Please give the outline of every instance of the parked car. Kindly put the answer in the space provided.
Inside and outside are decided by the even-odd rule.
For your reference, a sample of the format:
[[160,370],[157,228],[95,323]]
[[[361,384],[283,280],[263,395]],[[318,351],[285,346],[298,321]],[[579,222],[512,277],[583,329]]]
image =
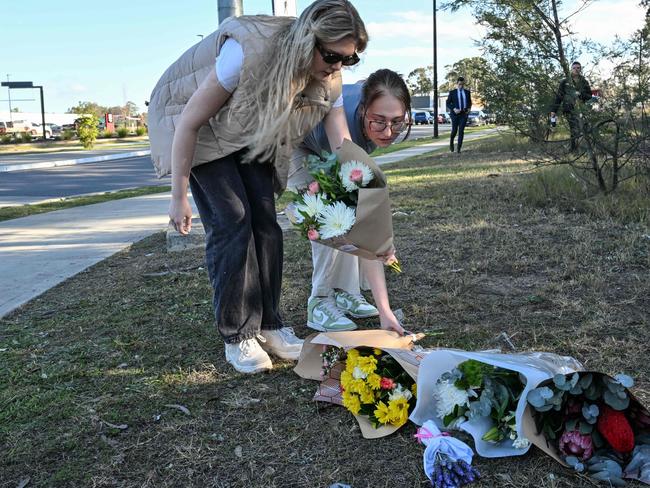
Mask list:
[[495,124],[496,122],[496,114],[492,113],[493,112],[484,111],[485,121],[488,124]]
[[[45,125],[45,138],[48,139],[55,138],[61,135],[61,127],[55,124],[47,123]],[[43,136],[42,125],[37,123],[32,123],[31,134],[33,138],[39,138]]]
[[443,112],[442,112],[438,114],[438,123],[441,124],[450,123],[450,118],[448,114]]
[[413,120],[416,125],[421,124],[433,124],[433,117],[429,112],[425,111],[418,111],[414,113]]
[[468,115],[467,126],[479,126],[487,124],[486,119],[484,112],[480,110],[470,111]]

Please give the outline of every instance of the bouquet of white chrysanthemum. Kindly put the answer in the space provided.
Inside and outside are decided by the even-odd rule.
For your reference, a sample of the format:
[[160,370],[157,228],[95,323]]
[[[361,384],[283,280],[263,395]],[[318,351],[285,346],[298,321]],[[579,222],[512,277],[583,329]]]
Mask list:
[[[324,152],[321,157],[310,155],[306,161],[307,169],[314,180],[302,191],[297,193],[295,200],[287,208],[285,212],[290,221],[300,232],[306,238],[367,259],[381,259],[393,252],[392,237],[392,219],[385,178],[381,171],[362,149],[349,141],[345,141],[341,149],[335,155]],[[399,262],[395,261],[386,263],[395,271],[400,271]]]

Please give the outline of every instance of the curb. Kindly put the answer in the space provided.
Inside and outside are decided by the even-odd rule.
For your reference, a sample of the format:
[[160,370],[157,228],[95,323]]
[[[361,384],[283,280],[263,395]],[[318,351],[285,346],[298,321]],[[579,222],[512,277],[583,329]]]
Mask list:
[[144,156],[150,155],[151,151],[149,150],[141,150],[132,152],[90,157],[78,159],[61,160],[40,162],[28,163],[8,164],[4,165],[0,164],[0,172],[5,172],[18,171],[30,169],[36,169],[57,167],[100,162]]

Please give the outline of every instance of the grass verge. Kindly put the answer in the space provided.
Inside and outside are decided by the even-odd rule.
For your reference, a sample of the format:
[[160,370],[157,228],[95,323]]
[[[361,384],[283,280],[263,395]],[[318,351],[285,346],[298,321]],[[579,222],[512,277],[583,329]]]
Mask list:
[[[25,154],[45,152],[85,151],[79,140],[52,140],[29,143],[13,143],[0,145],[0,154]],[[96,139],[94,146],[94,150],[121,148],[131,145],[136,146],[148,146],[149,141],[148,136],[131,136],[123,138],[116,138]]]
[[[294,375],[291,362],[277,360],[271,373],[248,376],[235,373],[224,360],[223,344],[213,326],[210,288],[201,251],[167,254],[164,234],[157,234],[71,278],[0,321],[0,433],[2,486],[15,486],[27,478],[34,487],[94,486],[299,487],[327,487],[338,481],[356,487],[420,487],[428,484],[422,470],[422,447],[412,440],[416,429],[411,423],[386,439],[364,440],[354,419],[341,407],[315,403],[311,400],[317,384]],[[387,277],[392,306],[404,310],[408,330],[436,333],[426,337],[423,346],[486,350],[501,346],[504,332],[519,350],[551,351],[579,358],[587,368],[611,373],[626,372],[636,378],[635,395],[647,405],[650,400],[650,365],[647,360],[650,253],[650,230],[642,223],[623,223],[611,216],[598,216],[549,203],[542,207],[528,202],[529,165],[506,152],[490,152],[477,141],[461,154],[426,155],[384,167],[392,190],[396,244],[404,273]],[[533,448],[526,456],[502,459],[474,458],[484,477],[475,487],[588,488],[595,484],[565,468]],[[282,310],[285,319],[304,338],[310,331],[305,325],[311,273],[310,245],[293,234],[286,234]],[[378,326],[372,320],[358,321],[362,328]]]
[[68,208],[134,197],[150,194],[166,192],[171,190],[171,186],[148,186],[146,187],[136,188],[83,196],[64,198],[41,203],[6,207],[0,207],[0,221],[2,221]]

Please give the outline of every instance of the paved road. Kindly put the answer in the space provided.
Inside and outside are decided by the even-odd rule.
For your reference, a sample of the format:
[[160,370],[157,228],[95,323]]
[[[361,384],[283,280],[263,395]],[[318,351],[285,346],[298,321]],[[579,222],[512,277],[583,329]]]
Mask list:
[[170,178],[158,179],[154,172],[150,156],[141,157],[88,164],[44,169],[0,173],[0,207],[4,206],[31,203],[48,199],[66,197],[76,195],[117,190],[121,189],[146,186],[171,185]]

